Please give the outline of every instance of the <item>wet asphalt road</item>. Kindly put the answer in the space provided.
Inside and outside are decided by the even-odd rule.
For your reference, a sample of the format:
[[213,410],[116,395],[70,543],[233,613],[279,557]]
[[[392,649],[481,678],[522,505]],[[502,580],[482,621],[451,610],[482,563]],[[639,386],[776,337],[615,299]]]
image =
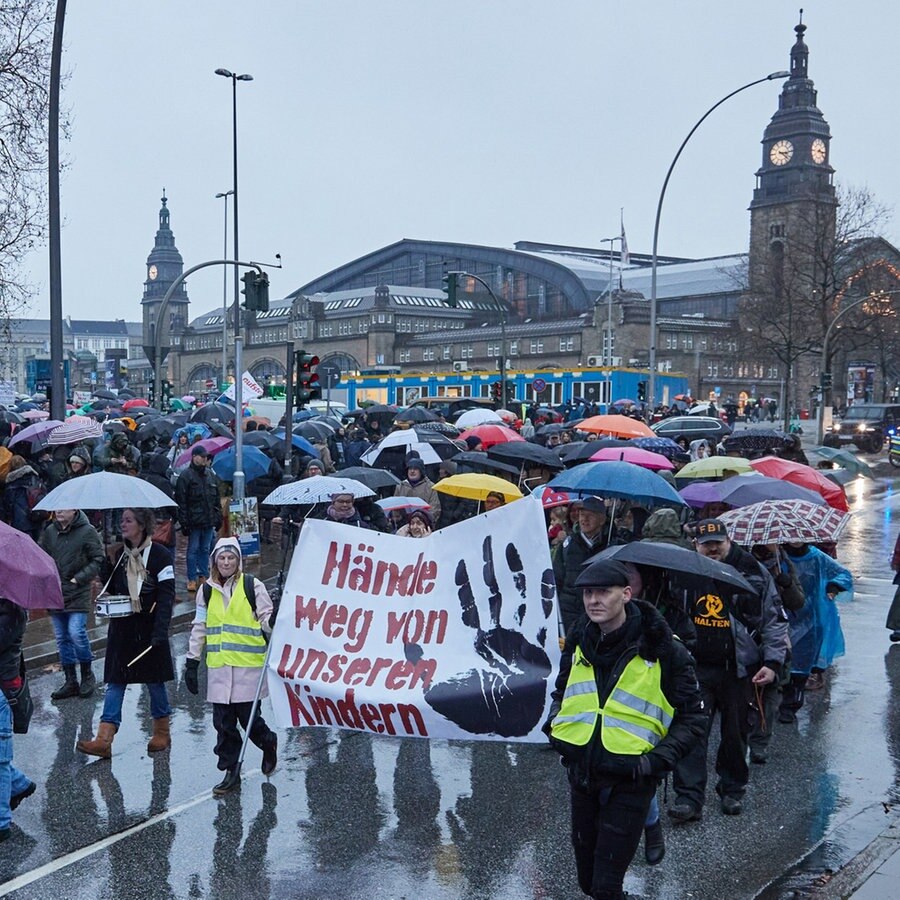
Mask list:
[[[579,898],[568,841],[566,781],[555,755],[539,747],[413,741],[315,729],[281,732],[280,766],[269,783],[259,773],[259,752],[250,747],[241,793],[214,800],[209,790],[220,778],[212,751],[214,735],[207,706],[178,683],[174,689],[173,750],[151,759],[145,751],[150,719],[146,693],[130,687],[112,762],[90,760],[73,750],[76,739],[96,726],[102,698],[50,703],[58,675],[37,675],[32,682],[37,707],[30,734],[15,737],[16,762],[40,787],[16,812],[13,837],[0,847],[0,894],[16,898],[321,898]],[[769,764],[753,768],[743,816],[723,817],[711,796],[702,822],[667,831],[668,851],[664,864],[651,870],[638,856],[625,887],[643,897],[751,898],[829,834],[831,849],[864,844],[887,824],[890,806],[900,801],[900,645],[890,649],[883,622],[893,589],[887,564],[900,516],[900,498],[889,483],[868,484],[859,495],[849,488],[855,515],[842,542],[841,560],[857,574],[857,599],[840,610],[848,646],[826,690],[810,695],[796,726],[776,726]],[[172,639],[181,672],[188,636]]]

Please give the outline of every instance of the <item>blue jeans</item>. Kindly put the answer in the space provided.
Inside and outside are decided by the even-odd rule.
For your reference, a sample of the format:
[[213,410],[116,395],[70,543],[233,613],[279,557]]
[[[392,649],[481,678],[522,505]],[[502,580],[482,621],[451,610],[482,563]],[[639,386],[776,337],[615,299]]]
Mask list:
[[645,827],[653,825],[660,819],[660,810],[657,795],[655,792],[652,798],[645,822]]
[[0,829],[8,829],[11,823],[10,797],[23,792],[31,783],[27,777],[12,765],[13,749],[12,711],[4,694],[0,690]]
[[192,528],[188,536],[187,559],[187,576],[189,581],[209,576],[209,558],[215,542],[215,529],[209,528]]
[[[125,692],[127,685],[118,683],[107,683],[105,687],[105,694],[103,710],[101,716],[101,722],[114,724],[117,729],[121,724],[121,715]],[[172,713],[165,685],[163,682],[146,684],[150,695],[150,706],[152,718],[157,719],[167,717]]]
[[87,612],[53,612],[51,616],[60,658],[61,665],[73,665],[77,662],[87,663],[94,659],[86,629]]

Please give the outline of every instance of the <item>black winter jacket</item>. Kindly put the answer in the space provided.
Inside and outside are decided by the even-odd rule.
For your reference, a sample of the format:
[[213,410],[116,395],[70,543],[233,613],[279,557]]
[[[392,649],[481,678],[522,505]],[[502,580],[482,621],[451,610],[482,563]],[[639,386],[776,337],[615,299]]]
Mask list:
[[581,589],[575,589],[575,581],[580,574],[585,563],[592,557],[608,546],[606,538],[609,526],[607,521],[593,545],[590,546],[577,526],[553,558],[553,569],[558,592],[559,606],[565,632],[584,614]]
[[43,487],[40,477],[31,466],[26,465],[8,474],[3,495],[3,518],[10,526],[29,535],[36,540],[46,519],[46,514],[37,513],[30,508],[28,501],[28,494],[31,489]]
[[175,495],[178,508],[178,521],[183,531],[188,532],[194,528],[219,528],[222,523],[222,512],[219,497],[219,479],[209,467],[198,468],[192,464],[180,474],[175,486]]
[[[41,536],[40,545],[53,559],[59,571],[65,612],[87,612],[90,607],[91,581],[99,572],[104,560],[104,552],[100,538],[83,511],[79,511],[70,527],[64,532],[54,520]],[[77,583],[72,583],[73,577]]]
[[10,681],[18,677],[20,673],[20,657],[27,619],[27,615],[24,610],[8,599],[0,598],[0,682]]
[[[680,641],[676,640],[660,613],[647,602],[633,600],[626,605],[627,618],[621,634],[610,635],[610,640],[620,640],[620,651],[603,658],[605,648],[600,630],[584,613],[567,634],[548,718],[543,729],[549,736],[551,722],[560,709],[571,668],[575,646],[580,646],[587,659],[594,666],[600,702],[603,706],[627,664],[637,655],[647,660],[659,660],[662,667],[662,690],[675,711],[668,733],[656,747],[645,755],[652,777],[660,778],[687,754],[704,733],[707,721],[691,655]],[[623,781],[634,782],[637,756],[614,754],[603,747],[599,722],[587,747],[575,747],[550,738],[551,744],[562,755],[573,789],[591,791]]]

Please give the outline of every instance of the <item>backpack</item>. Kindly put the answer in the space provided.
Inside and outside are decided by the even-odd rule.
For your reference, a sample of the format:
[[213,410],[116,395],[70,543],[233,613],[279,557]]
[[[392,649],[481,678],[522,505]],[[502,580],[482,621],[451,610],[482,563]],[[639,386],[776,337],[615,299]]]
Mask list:
[[[244,592],[255,617],[257,615],[254,583],[255,579],[254,576],[245,572],[242,576]],[[212,592],[212,587],[208,582],[204,582],[202,586],[204,602],[208,606]]]
[[35,510],[35,506],[43,500],[47,493],[42,483],[38,482],[26,489],[26,501],[28,509],[28,514],[31,521],[36,522],[42,521],[48,517],[48,513],[41,511]]

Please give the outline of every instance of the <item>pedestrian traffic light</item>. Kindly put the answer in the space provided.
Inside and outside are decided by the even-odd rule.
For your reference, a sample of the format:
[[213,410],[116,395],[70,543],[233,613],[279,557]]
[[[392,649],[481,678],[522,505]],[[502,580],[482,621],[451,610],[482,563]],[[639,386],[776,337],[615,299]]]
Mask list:
[[457,295],[457,283],[458,273],[454,272],[445,272],[443,276],[443,289],[447,295],[447,304],[453,308],[458,308]]
[[296,390],[295,399],[298,410],[302,408],[309,402],[321,398],[322,394],[319,382],[319,376],[315,370],[319,363],[319,357],[302,350],[295,352]]
[[161,384],[161,404],[164,408],[168,404],[171,399],[172,393],[172,387],[171,382],[167,380],[163,380]]
[[491,384],[491,395],[493,400],[498,403],[501,402],[502,394],[502,385],[500,381],[498,381]]
[[151,380],[148,387],[148,400],[151,407],[155,405],[155,384],[154,380]]
[[823,390],[827,390],[831,388],[833,383],[833,377],[831,371],[826,371],[821,373],[820,380],[821,378],[821,386]]
[[245,286],[242,292],[246,299],[244,305],[245,309],[249,311],[265,312],[269,310],[269,282],[267,274],[248,269],[241,278]]
[[638,381],[637,388],[637,400],[640,402],[646,402],[647,398],[647,381]]

